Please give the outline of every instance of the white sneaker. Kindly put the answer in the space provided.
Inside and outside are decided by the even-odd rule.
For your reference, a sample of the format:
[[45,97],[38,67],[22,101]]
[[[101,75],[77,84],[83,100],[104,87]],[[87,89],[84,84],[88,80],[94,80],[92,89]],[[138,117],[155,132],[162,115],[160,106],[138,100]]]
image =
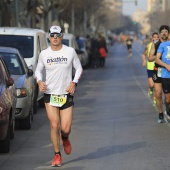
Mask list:
[[165,115],[164,118],[166,122],[170,122],[170,117],[167,113],[167,111],[165,111],[164,114]]

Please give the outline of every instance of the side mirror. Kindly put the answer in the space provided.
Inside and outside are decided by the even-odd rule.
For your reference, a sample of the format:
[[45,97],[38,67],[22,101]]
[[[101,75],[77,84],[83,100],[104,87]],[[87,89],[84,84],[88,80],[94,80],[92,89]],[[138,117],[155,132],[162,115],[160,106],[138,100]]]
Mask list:
[[28,69],[28,73],[27,73],[30,78],[33,74],[33,73],[32,69]]
[[7,81],[7,87],[11,86],[15,83],[14,82],[13,78],[9,77],[9,79]]

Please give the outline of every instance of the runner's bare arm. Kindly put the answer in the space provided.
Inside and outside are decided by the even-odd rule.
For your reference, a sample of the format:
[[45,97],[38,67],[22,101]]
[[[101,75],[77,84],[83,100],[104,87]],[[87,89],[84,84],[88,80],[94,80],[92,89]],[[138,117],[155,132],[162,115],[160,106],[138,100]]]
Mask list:
[[155,61],[156,56],[154,55],[155,53],[155,46],[153,42],[151,48],[148,58],[148,61],[153,62],[151,61]]

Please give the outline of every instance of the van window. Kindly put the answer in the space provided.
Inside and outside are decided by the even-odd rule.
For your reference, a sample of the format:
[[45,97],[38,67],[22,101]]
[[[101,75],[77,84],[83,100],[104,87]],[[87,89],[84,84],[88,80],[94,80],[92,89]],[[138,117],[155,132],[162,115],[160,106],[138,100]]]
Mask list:
[[0,35],[0,46],[9,47],[17,48],[20,52],[24,58],[31,58],[33,57],[34,45],[33,47],[34,37],[32,36],[28,36],[12,35]]

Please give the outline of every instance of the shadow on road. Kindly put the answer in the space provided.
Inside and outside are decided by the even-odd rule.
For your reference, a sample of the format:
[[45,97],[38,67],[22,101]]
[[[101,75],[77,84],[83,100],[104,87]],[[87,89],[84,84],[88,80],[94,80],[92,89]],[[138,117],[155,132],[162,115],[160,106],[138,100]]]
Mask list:
[[135,150],[142,148],[146,146],[146,142],[136,142],[138,143],[134,143],[126,145],[117,145],[104,147],[97,150],[96,152],[90,153],[84,156],[80,157],[76,159],[74,159],[64,163],[65,164],[66,164],[79,161],[87,159],[88,161],[88,159],[92,160],[90,159],[95,159],[111,155],[121,153],[123,153]]

